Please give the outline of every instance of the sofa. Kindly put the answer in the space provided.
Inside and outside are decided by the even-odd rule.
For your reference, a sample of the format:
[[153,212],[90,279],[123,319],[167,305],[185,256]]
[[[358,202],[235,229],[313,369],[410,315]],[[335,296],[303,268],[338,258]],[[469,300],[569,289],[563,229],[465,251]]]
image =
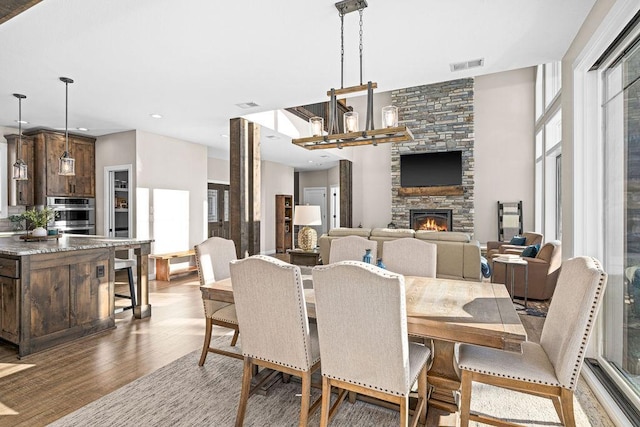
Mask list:
[[542,234],[533,232],[525,232],[520,236],[516,237],[525,237],[525,243],[522,245],[514,245],[509,242],[491,241],[487,241],[487,257],[489,260],[501,254],[516,254],[520,255],[524,249],[531,245],[535,245],[542,246],[543,236]]
[[341,237],[354,235],[363,237],[377,242],[377,257],[384,261],[384,254],[383,250],[384,242],[401,238],[415,238],[437,244],[437,258],[436,277],[441,278],[475,281],[481,281],[481,259],[479,242],[470,238],[469,234],[458,232],[440,232],[420,230],[416,231],[411,229],[367,228],[334,228],[319,238],[320,256],[324,265],[328,263],[330,253],[331,241]]

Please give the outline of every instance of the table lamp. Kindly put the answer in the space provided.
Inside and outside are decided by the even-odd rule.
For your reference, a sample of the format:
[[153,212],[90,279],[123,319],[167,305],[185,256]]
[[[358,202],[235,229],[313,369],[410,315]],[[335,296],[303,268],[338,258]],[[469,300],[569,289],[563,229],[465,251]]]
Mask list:
[[309,226],[314,225],[322,225],[320,206],[314,205],[299,205],[295,207],[293,225],[300,225],[304,227],[298,232],[298,246],[305,251],[311,251],[317,246],[317,232]]

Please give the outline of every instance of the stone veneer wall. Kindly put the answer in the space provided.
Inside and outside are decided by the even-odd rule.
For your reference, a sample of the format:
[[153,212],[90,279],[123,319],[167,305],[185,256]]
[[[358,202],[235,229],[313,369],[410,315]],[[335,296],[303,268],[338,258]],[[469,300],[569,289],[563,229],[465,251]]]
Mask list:
[[[392,221],[399,228],[409,228],[409,217],[410,209],[452,209],[453,219],[453,230],[473,234],[474,227],[474,79],[468,78],[433,84],[395,90],[391,94],[392,104],[398,107],[400,125],[406,125],[414,134],[414,141],[393,144],[391,158],[392,200]],[[435,196],[398,196],[400,185],[400,155],[412,152],[419,153],[426,152],[455,151],[462,151],[462,165],[463,175],[462,179],[463,195]]]

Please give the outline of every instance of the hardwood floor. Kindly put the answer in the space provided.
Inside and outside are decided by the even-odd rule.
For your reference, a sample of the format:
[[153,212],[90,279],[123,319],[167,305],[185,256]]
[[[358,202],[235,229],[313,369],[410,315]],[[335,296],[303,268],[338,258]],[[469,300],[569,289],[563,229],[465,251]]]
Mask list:
[[[45,425],[138,378],[157,369],[202,346],[205,323],[197,275],[191,275],[168,282],[150,281],[152,316],[148,319],[134,320],[130,310],[116,315],[116,329],[85,338],[63,346],[18,359],[16,348],[4,342],[0,343],[0,426],[36,426]],[[224,334],[229,330],[214,327],[214,334]]]

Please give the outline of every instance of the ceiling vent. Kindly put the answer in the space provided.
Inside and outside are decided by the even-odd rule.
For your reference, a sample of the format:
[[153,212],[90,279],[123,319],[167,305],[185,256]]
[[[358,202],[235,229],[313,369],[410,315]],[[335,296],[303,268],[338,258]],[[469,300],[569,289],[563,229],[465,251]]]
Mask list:
[[456,71],[460,71],[472,68],[480,67],[484,65],[484,59],[482,58],[480,59],[472,60],[463,62],[450,64],[450,68],[452,72]]
[[255,107],[259,106],[257,103],[253,102],[245,102],[247,103],[243,103],[235,104],[235,105],[243,109],[246,109]]

